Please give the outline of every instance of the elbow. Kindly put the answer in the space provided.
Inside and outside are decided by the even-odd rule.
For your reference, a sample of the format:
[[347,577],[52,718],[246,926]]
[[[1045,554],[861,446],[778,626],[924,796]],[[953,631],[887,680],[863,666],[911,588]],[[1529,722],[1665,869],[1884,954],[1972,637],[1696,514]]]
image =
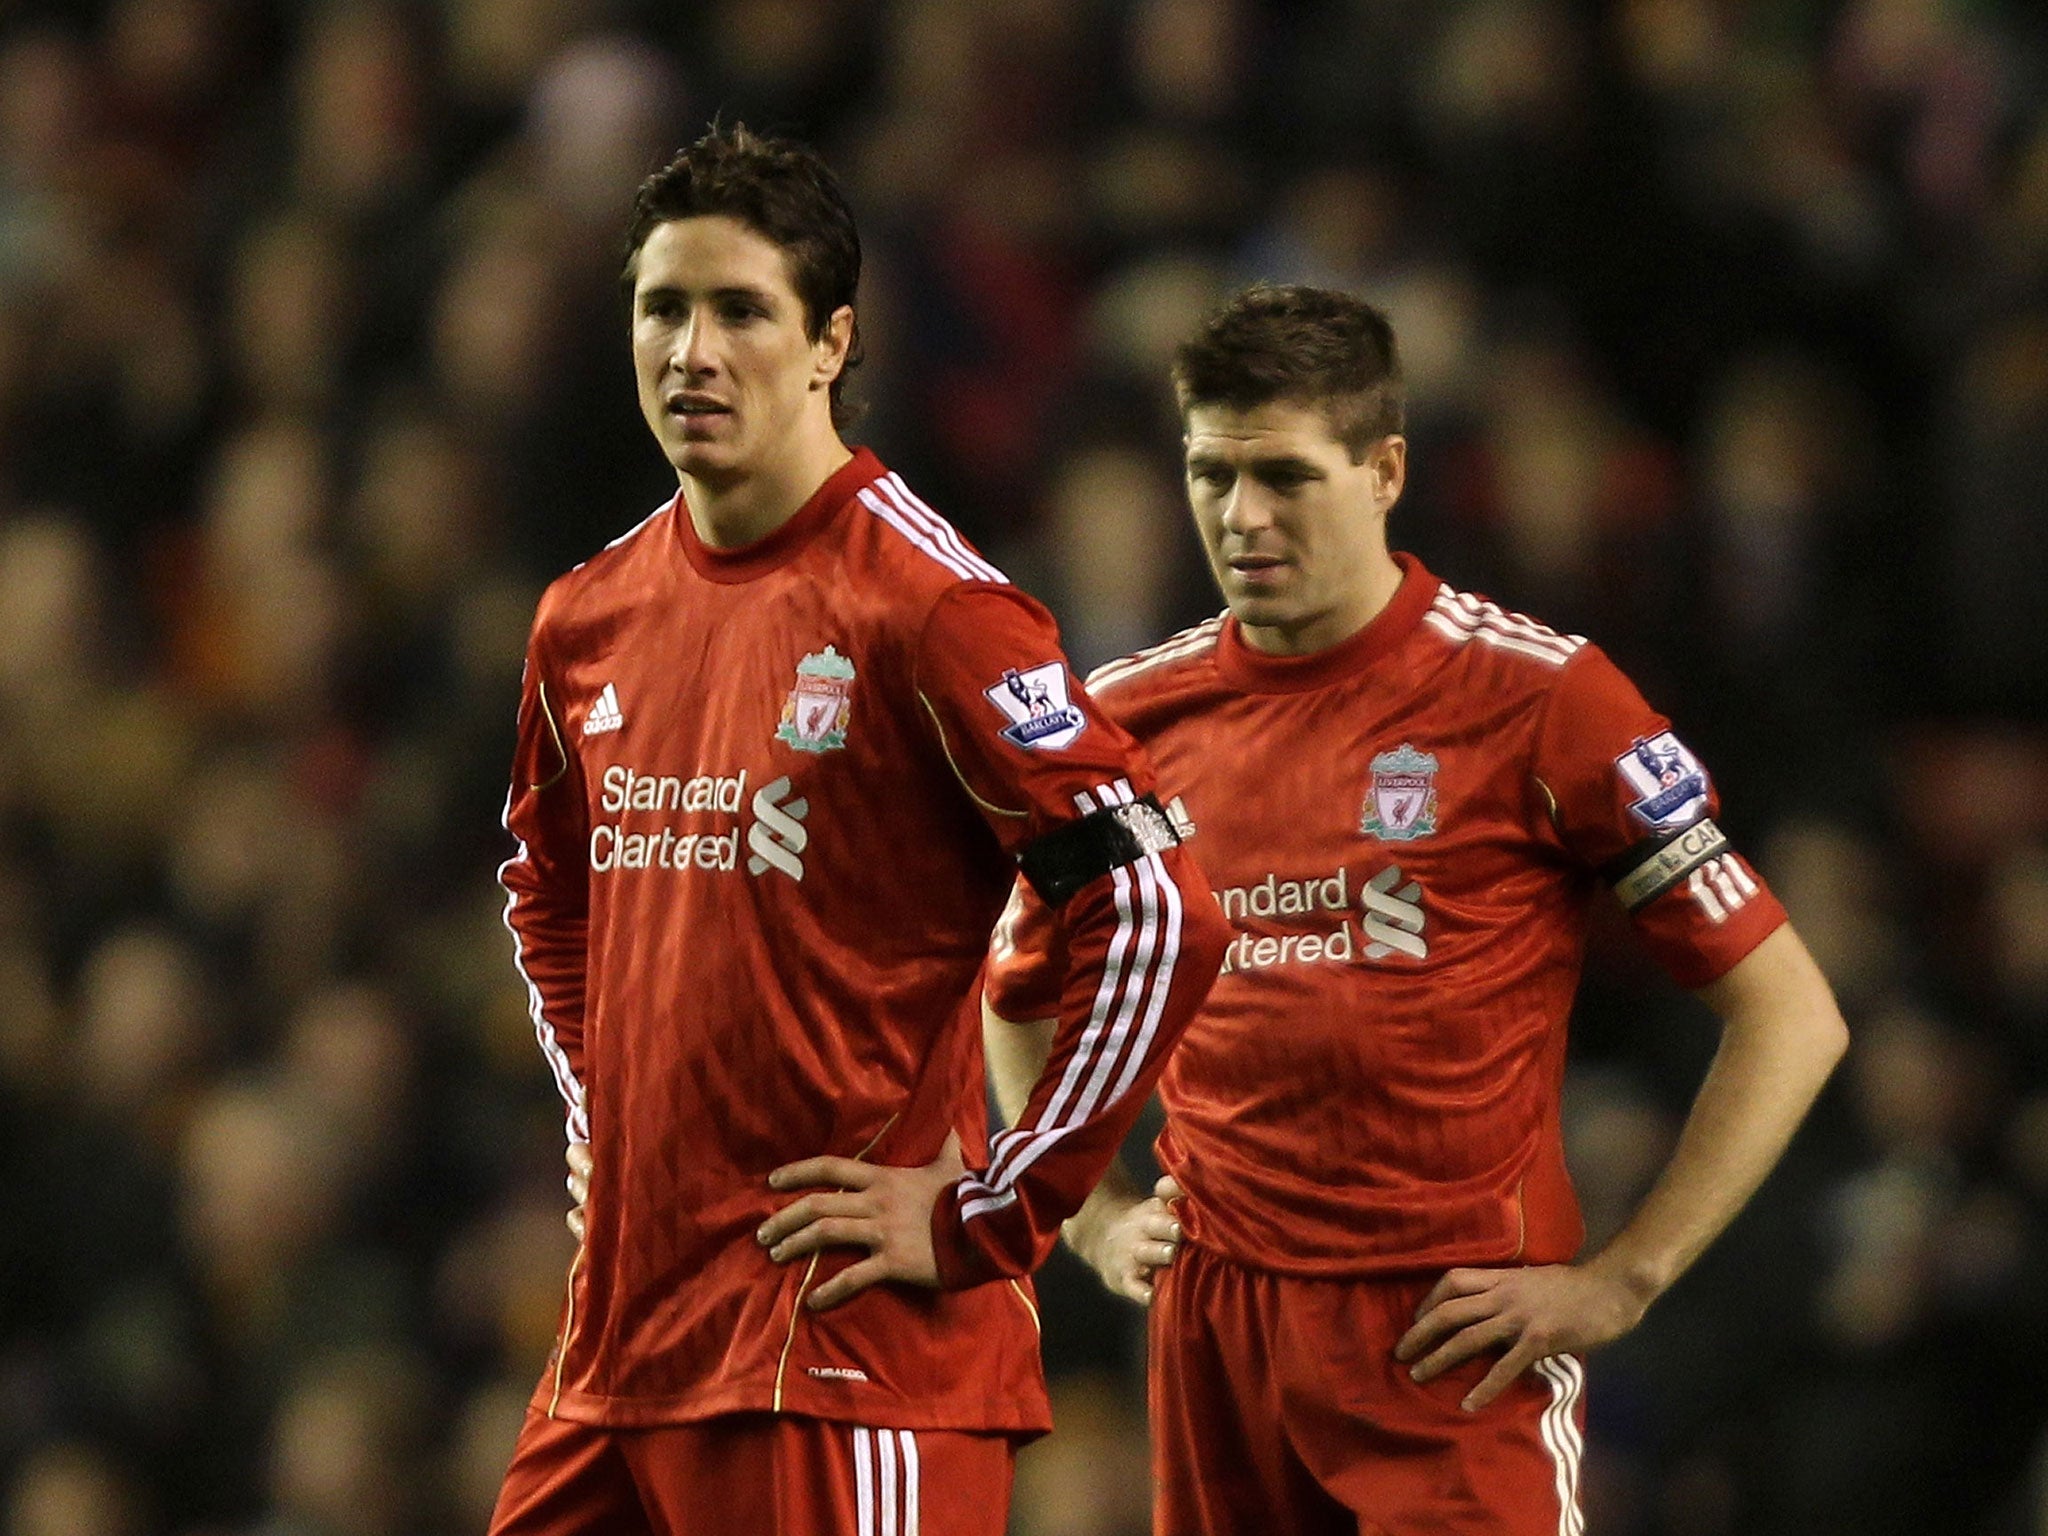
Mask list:
[[1817,1044],[1825,1062],[1825,1075],[1831,1075],[1847,1053],[1850,1040],[1849,1029],[1839,1008],[1830,996],[1817,1032],[1819,1038]]
[[1203,970],[1205,978],[1212,978],[1220,969],[1234,932],[1213,895],[1206,887],[1196,883],[1191,890],[1188,882],[1183,881],[1184,915],[1180,946],[1183,961]]

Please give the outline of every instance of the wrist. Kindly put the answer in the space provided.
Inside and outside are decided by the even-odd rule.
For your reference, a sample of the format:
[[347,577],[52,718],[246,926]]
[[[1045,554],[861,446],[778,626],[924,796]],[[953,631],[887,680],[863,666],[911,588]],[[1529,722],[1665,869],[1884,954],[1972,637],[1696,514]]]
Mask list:
[[1625,1290],[1645,1309],[1666,1291],[1676,1276],[1676,1267],[1652,1255],[1631,1252],[1617,1243],[1588,1260],[1586,1267]]

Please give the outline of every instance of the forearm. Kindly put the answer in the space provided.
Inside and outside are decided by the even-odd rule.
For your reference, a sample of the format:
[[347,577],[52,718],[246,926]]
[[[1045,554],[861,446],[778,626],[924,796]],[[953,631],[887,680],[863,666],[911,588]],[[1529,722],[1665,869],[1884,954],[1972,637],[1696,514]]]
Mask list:
[[1041,1075],[1050,1056],[1058,1021],[1053,1018],[1016,1022],[999,1017],[984,1000],[982,1009],[984,1051],[988,1074],[1005,1124],[1015,1126],[1024,1112],[1032,1090]]
[[1784,926],[1725,979],[1702,993],[1723,1017],[1722,1040],[1666,1168],[1632,1218],[1606,1247],[1586,1263],[1626,1284],[1646,1305],[1670,1286],[1729,1224],[1775,1165],[1846,1047],[1846,1029],[1825,981],[1792,930]]
[[1058,1239],[1060,1226],[1082,1206],[1121,1144],[1219,969],[1229,931],[1198,869],[1178,845],[1151,852],[1080,889],[1063,908],[1069,950],[1057,1029],[1045,1065],[1014,1126],[992,1139],[989,1167],[969,1170],[957,1186],[953,1205],[934,1213],[934,1241],[941,1273],[949,1287],[1030,1271]]
[[[1057,1027],[1057,1019],[1014,1022],[1000,1017],[984,1002],[982,1008],[985,1059],[997,1102],[1006,1124],[1017,1124],[1049,1059]],[[1062,1226],[1068,1246],[1085,1256],[1090,1249],[1092,1235],[1110,1220],[1145,1198],[1145,1193],[1120,1157],[1113,1159],[1079,1211]]]

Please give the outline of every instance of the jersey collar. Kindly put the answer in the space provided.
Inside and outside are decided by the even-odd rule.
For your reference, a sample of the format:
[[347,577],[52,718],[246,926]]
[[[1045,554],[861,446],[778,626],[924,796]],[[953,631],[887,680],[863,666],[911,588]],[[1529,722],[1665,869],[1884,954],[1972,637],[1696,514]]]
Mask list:
[[857,446],[848,462],[827,478],[796,513],[767,536],[748,544],[726,549],[706,544],[697,533],[680,489],[670,509],[676,535],[693,569],[701,576],[718,583],[743,583],[782,566],[802,550],[853,498],[857,490],[887,472],[872,450]]
[[1393,558],[1402,570],[1402,582],[1385,608],[1357,632],[1332,647],[1303,656],[1274,656],[1247,645],[1235,616],[1226,619],[1216,649],[1217,671],[1227,684],[1242,691],[1272,693],[1309,691],[1354,675],[1391,653],[1418,628],[1442,584],[1413,555],[1394,551]]

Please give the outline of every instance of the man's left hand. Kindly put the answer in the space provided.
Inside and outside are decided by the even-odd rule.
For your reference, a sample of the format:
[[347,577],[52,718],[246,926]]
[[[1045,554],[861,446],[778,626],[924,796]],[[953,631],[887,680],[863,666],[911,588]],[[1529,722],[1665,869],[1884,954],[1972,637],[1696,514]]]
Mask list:
[[1448,1271],[1417,1307],[1416,1320],[1394,1349],[1397,1360],[1411,1364],[1411,1377],[1423,1383],[1484,1352],[1501,1350],[1501,1357],[1460,1403],[1465,1412],[1475,1412],[1490,1403],[1536,1361],[1558,1353],[1578,1353],[1612,1341],[1634,1328],[1648,1303],[1621,1280],[1587,1266],[1557,1265],[1499,1270],[1461,1268]]
[[806,1194],[772,1216],[757,1232],[757,1239],[775,1262],[785,1264],[832,1246],[865,1247],[870,1254],[808,1294],[805,1305],[820,1312],[839,1305],[878,1283],[890,1281],[936,1288],[939,1279],[931,1236],[932,1211],[941,1194],[965,1172],[957,1132],[949,1136],[936,1161],[922,1167],[886,1167],[839,1157],[815,1157],[776,1169],[769,1177],[770,1186],[779,1191],[830,1186],[829,1191]]

